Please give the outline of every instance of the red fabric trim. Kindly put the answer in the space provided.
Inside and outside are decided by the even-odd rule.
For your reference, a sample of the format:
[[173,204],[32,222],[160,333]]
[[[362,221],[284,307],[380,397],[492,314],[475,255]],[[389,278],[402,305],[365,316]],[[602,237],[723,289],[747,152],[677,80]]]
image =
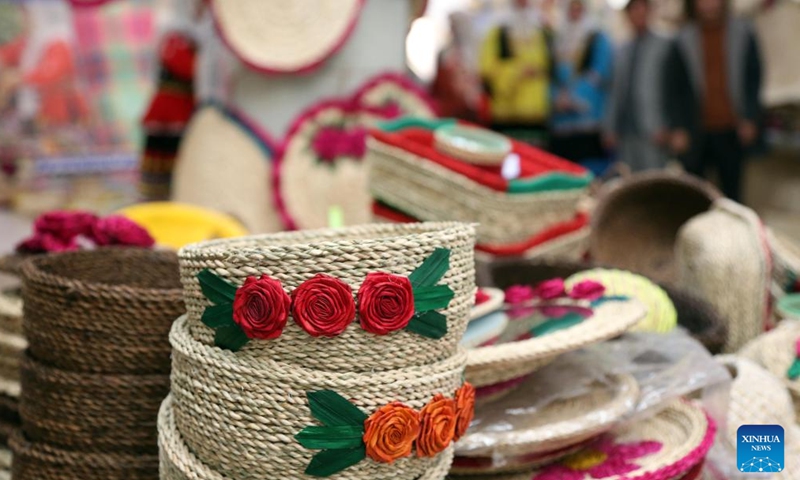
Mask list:
[[249,59],[243,57],[230,40],[219,22],[215,4],[222,0],[209,0],[209,7],[215,28],[223,42],[236,56],[238,59],[248,67],[258,72],[269,74],[306,74],[314,71],[323,65],[326,61],[340,50],[345,44],[354,31],[364,7],[365,0],[359,0],[359,4],[357,10],[347,27],[338,41],[327,50],[323,52],[321,58],[311,63],[296,69],[279,69],[260,65]]

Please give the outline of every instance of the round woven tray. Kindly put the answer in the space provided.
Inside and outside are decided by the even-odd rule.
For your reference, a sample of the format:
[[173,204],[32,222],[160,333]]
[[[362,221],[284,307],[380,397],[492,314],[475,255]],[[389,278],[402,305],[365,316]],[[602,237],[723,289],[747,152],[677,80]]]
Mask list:
[[[572,451],[575,447],[608,430],[635,407],[639,392],[637,382],[629,375],[610,376],[603,381],[597,381],[588,386],[587,391],[567,399],[556,400],[536,410],[535,414],[525,414],[515,407],[521,404],[519,400],[520,391],[484,409],[489,411],[478,412],[475,426],[456,444],[456,459],[450,472],[458,474],[493,473],[511,472],[531,469],[547,461],[552,461]],[[466,466],[476,457],[488,460],[482,465]],[[505,429],[505,425],[513,425],[512,429]]]
[[672,302],[677,313],[678,324],[688,330],[692,337],[699,341],[713,354],[720,353],[727,341],[727,324],[712,305],[695,294],[684,289],[662,285],[661,287],[666,291]]
[[67,370],[98,373],[140,374],[169,373],[170,348],[167,337],[171,323],[184,312],[176,255],[171,252],[140,249],[119,249],[114,248],[43,256],[23,265],[25,309],[24,329],[34,358]]
[[267,274],[281,281],[284,288],[291,290],[318,273],[328,274],[348,284],[356,292],[368,273],[381,271],[406,276],[420,265],[436,248],[450,249],[449,268],[439,283],[447,285],[456,293],[447,308],[438,311],[447,317],[448,332],[439,341],[403,330],[380,336],[366,332],[355,321],[340,335],[332,338],[310,336],[290,318],[279,339],[264,341],[252,340],[236,353],[238,358],[255,360],[266,357],[306,368],[335,372],[369,372],[425,365],[448,358],[456,353],[460,339],[466,328],[475,296],[474,277],[474,229],[470,225],[449,222],[399,225],[377,224],[333,230],[301,231],[206,242],[184,247],[179,253],[185,300],[188,311],[188,327],[193,338],[206,345],[213,345],[213,330],[202,324],[200,318],[209,301],[202,292],[196,275],[205,268],[236,285],[242,284],[247,277]]
[[[162,449],[168,448],[165,461],[175,465],[173,478],[299,478],[316,452],[302,447],[293,437],[306,426],[319,424],[310,414],[306,393],[322,389],[332,389],[368,413],[395,400],[418,410],[439,392],[449,397],[462,385],[466,355],[462,350],[440,362],[394,370],[364,373],[322,371],[276,361],[266,357],[256,358],[205,345],[192,338],[187,317],[182,317],[174,324],[170,337],[173,346],[172,397],[171,407],[162,411],[161,437]],[[378,463],[366,458],[329,479],[413,480],[450,462],[442,454],[430,459],[414,457],[400,459],[391,464]],[[175,428],[166,428],[165,423],[170,415],[174,418]],[[195,454],[196,460],[183,454],[187,449]],[[216,471],[220,476],[205,476],[204,472]],[[186,448],[170,446],[185,444]]]
[[673,250],[678,231],[684,223],[696,215],[708,210],[714,200],[722,195],[710,184],[694,177],[660,172],[648,172],[634,175],[609,186],[602,192],[592,217],[592,230],[589,243],[590,256],[597,264],[612,266],[642,274],[659,282],[673,282],[676,278]]
[[[677,401],[651,418],[618,428],[595,444],[589,445],[583,450],[565,458],[560,463],[544,467],[537,471],[516,474],[466,477],[476,480],[546,480],[572,479],[591,480],[597,478],[605,480],[622,480],[626,479],[649,480],[671,480],[680,479],[703,461],[713,443],[716,428],[701,408],[682,401]],[[593,476],[590,472],[566,467],[580,465],[587,466],[615,460],[625,461],[639,468],[630,471]],[[658,442],[661,446],[656,452],[642,455],[637,458],[629,454],[633,449],[622,448],[619,454],[586,455],[592,451],[612,450],[617,445],[630,443],[637,444],[641,442]],[[611,467],[606,470],[612,472],[615,468]]]
[[634,300],[626,301],[608,301],[595,308],[592,316],[573,326],[548,335],[515,342],[493,345],[470,350],[465,374],[468,381],[477,387],[492,385],[524,376],[542,367],[561,354],[594,343],[616,337],[632,327],[645,316],[646,310],[642,304]]
[[29,442],[20,431],[12,433],[9,443],[13,454],[12,476],[14,480],[156,480],[159,475],[159,461],[157,455],[103,454],[61,450],[48,445]]
[[73,373],[49,367],[26,357],[22,363],[22,395],[20,405],[23,431],[30,440],[76,450],[95,452],[155,453],[157,448],[156,418],[160,403],[169,391],[169,375],[118,375]]
[[796,344],[800,336],[800,320],[784,320],[775,329],[760,336],[746,345],[740,352],[741,356],[752,360],[763,367],[782,381],[792,395],[795,406],[796,415],[800,419],[800,379],[791,380],[786,376],[789,369],[796,357]]

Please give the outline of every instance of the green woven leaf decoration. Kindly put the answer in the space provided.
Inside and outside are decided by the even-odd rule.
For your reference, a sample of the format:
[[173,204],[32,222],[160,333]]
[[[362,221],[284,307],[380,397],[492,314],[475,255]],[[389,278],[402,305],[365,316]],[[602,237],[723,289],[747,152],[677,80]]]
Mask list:
[[787,377],[791,380],[795,380],[800,378],[800,358],[794,360],[793,364],[792,364],[787,373]]
[[436,285],[445,274],[449,268],[450,250],[445,248],[437,248],[431,255],[424,260],[422,264],[413,271],[408,277],[414,289],[421,287],[428,287]]
[[248,343],[249,339],[243,330],[239,326],[234,323],[234,324],[222,326],[216,329],[215,336],[215,345],[223,349],[226,349],[235,352],[242,348],[246,344]]
[[237,288],[226,281],[206,268],[197,275],[203,295],[215,304],[221,304],[233,302]]
[[417,314],[413,317],[405,329],[423,336],[434,339],[439,339],[445,336],[447,332],[447,324],[446,317],[442,314],[432,310]]
[[311,412],[314,417],[325,425],[333,427],[338,426],[357,426],[363,429],[363,423],[367,420],[368,416],[348,400],[332,390],[320,390],[322,391],[307,392],[307,396]]
[[415,310],[417,312],[423,312],[433,310],[443,309],[447,307],[454,296],[454,293],[450,287],[446,285],[436,285],[428,287],[421,287],[413,289]]
[[312,459],[305,471],[305,474],[318,477],[327,477],[358,463],[366,457],[366,453],[365,446],[362,444],[361,446],[349,449],[338,449],[324,450],[316,454]]
[[325,449],[346,449],[355,448],[361,446],[363,442],[364,429],[363,424],[358,426],[354,425],[330,426],[308,426],[295,435],[295,439],[304,447],[308,449],[320,450]]
[[233,304],[229,302],[223,304],[207,306],[204,311],[201,320],[203,324],[211,328],[217,328],[225,326],[234,325],[233,316]]

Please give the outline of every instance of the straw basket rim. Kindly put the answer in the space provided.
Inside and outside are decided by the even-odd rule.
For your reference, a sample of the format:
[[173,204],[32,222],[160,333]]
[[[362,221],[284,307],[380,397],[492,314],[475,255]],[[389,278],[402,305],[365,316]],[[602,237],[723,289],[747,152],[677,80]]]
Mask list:
[[[533,372],[547,360],[563,353],[577,349],[590,344],[616,337],[631,328],[645,316],[646,310],[642,304],[636,300],[615,300],[603,303],[595,308],[592,316],[573,326],[542,337],[536,337],[522,341],[495,345],[469,350],[465,376],[477,387],[494,384]],[[493,372],[493,380],[487,380],[487,370]],[[526,364],[532,365],[529,369],[522,368]],[[508,367],[517,367],[512,370]]]

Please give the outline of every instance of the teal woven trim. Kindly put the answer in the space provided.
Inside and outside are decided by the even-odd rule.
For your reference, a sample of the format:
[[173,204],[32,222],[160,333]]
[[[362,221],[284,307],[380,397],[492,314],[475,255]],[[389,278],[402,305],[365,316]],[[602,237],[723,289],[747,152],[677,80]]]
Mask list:
[[455,124],[458,120],[449,118],[441,119],[430,119],[408,116],[410,117],[402,117],[395,120],[380,122],[377,123],[377,128],[383,131],[391,133],[399,131],[408,128],[424,128],[430,130],[434,130],[440,127],[447,126]]
[[556,191],[586,188],[592,181],[594,177],[590,172],[584,175],[578,175],[556,172],[525,179],[514,179],[509,181],[508,188],[508,193],[515,194],[523,194],[550,191]]

